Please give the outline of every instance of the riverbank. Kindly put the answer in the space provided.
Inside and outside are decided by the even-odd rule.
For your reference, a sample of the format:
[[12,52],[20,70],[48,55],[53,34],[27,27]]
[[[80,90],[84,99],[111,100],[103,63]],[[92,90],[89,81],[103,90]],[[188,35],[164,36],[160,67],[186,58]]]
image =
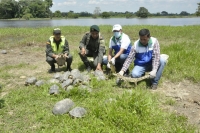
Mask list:
[[[200,58],[198,58],[200,49],[200,43],[199,32],[200,26],[184,26],[180,27],[140,25],[141,26],[123,26],[123,31],[128,34],[133,42],[138,39],[138,31],[143,28],[148,28],[151,32],[151,36],[157,37],[161,48],[161,52],[169,55],[169,61],[165,69],[158,87],[158,90],[154,91],[147,89],[145,81],[140,82],[137,87],[129,84],[123,88],[115,86],[116,77],[108,77],[108,80],[100,82],[93,77],[90,83],[92,89],[92,93],[80,91],[76,88],[71,92],[67,92],[60,88],[61,93],[58,96],[48,95],[50,85],[46,84],[41,87],[29,86],[24,86],[25,79],[19,78],[22,76],[29,77],[34,76],[40,79],[47,80],[54,75],[47,73],[49,66],[45,61],[45,44],[51,34],[54,27],[32,28],[0,28],[0,50],[7,50],[7,54],[0,54],[0,83],[2,86],[0,100],[0,132],[70,132],[74,133],[81,132],[169,132],[182,132],[193,133],[196,127],[199,129],[198,119],[199,115],[199,105],[194,102],[200,102],[199,96],[200,80]],[[89,26],[60,26],[62,33],[67,39],[69,43],[71,53],[74,58],[72,66],[73,69],[77,68],[82,71],[85,69],[78,55],[78,44],[85,32],[89,31]],[[86,108],[88,112],[84,118],[80,119],[73,119],[66,114],[59,116],[54,116],[51,111],[54,104],[65,98],[71,98],[78,106],[82,106]],[[101,33],[105,39],[107,48],[109,40],[112,35],[112,25],[100,25]],[[106,105],[106,103],[109,99],[115,100]]]

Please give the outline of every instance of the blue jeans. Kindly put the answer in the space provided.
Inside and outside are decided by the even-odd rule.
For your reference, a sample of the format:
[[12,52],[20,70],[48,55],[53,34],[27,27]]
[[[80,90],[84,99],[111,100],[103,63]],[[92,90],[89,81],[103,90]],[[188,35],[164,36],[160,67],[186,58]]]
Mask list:
[[[125,61],[128,56],[129,55],[123,54],[122,54],[117,58],[115,60],[115,64],[116,72],[119,72],[121,70],[123,65]],[[108,58],[103,58],[103,65],[107,65],[108,61]]]
[[[146,72],[148,72],[152,70],[152,64],[145,66],[137,66],[139,65],[134,66],[134,67],[131,73],[131,77],[135,78],[139,78],[140,77]],[[153,79],[151,81],[152,84],[158,84],[158,82],[160,79],[163,71],[166,64],[166,60],[162,58],[160,58],[160,62],[156,75],[157,76]]]

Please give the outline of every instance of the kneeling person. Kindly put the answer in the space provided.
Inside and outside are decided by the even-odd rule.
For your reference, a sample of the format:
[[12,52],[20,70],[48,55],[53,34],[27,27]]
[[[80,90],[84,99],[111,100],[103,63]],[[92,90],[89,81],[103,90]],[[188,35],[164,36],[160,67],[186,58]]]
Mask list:
[[94,63],[93,64],[96,70],[101,70],[102,72],[102,66],[101,68],[103,57],[103,56],[105,53],[105,42],[103,38],[102,38],[100,34],[100,30],[98,26],[96,25],[92,25],[90,28],[90,33],[87,33],[85,34],[80,42],[80,47],[79,45],[80,50],[79,54],[81,59],[85,65],[88,72],[90,72],[92,68],[88,59],[86,58],[89,57],[93,57],[94,61]]
[[[129,37],[129,36],[122,32],[122,28],[121,25],[117,24],[115,25],[114,25],[112,30],[113,34],[113,35],[110,39],[108,54],[108,57],[106,58],[104,58],[103,62],[106,66],[107,63],[107,68],[110,68],[110,63],[115,66],[116,73],[117,72],[119,72],[121,70],[124,63],[130,52],[132,45],[131,46],[131,41]],[[126,73],[127,75],[129,74],[129,70],[127,69]],[[112,55],[113,51],[114,49],[114,55]]]
[[139,31],[139,36],[140,38],[136,41],[135,42],[133,47],[132,45],[131,51],[128,56],[120,72],[119,73],[120,75],[124,75],[124,73],[129,67],[133,60],[134,60],[134,67],[132,71],[131,75],[133,78],[137,78],[141,77],[144,73],[150,71],[151,84],[151,88],[153,89],[157,89],[158,81],[160,80],[162,73],[167,61],[166,59],[160,57],[160,48],[158,40],[155,38],[150,36],[150,33],[148,29],[143,29]]
[[68,42],[64,36],[61,36],[61,30],[58,28],[57,28],[53,30],[53,36],[50,37],[46,45],[46,59],[47,63],[51,66],[51,68],[49,72],[55,72],[55,65],[57,58],[58,60],[59,54],[63,54],[66,58],[67,66],[66,70],[69,71],[71,71],[72,55],[70,55],[69,47]]

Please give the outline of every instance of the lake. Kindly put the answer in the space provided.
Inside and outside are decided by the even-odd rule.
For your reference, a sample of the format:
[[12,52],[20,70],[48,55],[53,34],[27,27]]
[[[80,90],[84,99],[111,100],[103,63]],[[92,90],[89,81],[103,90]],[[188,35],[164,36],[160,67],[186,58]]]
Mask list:
[[119,23],[117,24],[126,25],[156,25],[175,26],[196,25],[200,25],[200,17],[197,17],[193,18],[144,18],[133,18],[129,19],[123,18],[118,18],[100,19],[102,18],[94,19],[90,18],[68,19],[50,20],[0,20],[0,27],[47,27],[70,26],[90,26],[94,24],[99,25],[113,25]]

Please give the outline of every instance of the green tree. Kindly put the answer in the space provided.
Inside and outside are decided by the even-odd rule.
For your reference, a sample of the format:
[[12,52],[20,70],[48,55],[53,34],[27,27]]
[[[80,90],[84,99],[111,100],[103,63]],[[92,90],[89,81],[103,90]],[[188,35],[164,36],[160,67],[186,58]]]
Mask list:
[[67,17],[70,18],[78,18],[79,16],[79,15],[73,12],[68,12]]
[[101,14],[102,18],[109,18],[110,16],[111,15],[107,12],[104,12]]
[[143,18],[147,18],[149,14],[148,10],[144,7],[140,7],[139,9],[140,10],[136,12],[136,15],[139,17]]
[[62,17],[62,13],[58,10],[56,10],[53,15],[55,17],[61,18]]
[[0,3],[0,18],[7,19],[14,18],[16,16],[17,8],[17,4],[15,0],[1,0]]
[[196,10],[196,16],[200,16],[200,3],[196,3],[198,4],[197,12]]

